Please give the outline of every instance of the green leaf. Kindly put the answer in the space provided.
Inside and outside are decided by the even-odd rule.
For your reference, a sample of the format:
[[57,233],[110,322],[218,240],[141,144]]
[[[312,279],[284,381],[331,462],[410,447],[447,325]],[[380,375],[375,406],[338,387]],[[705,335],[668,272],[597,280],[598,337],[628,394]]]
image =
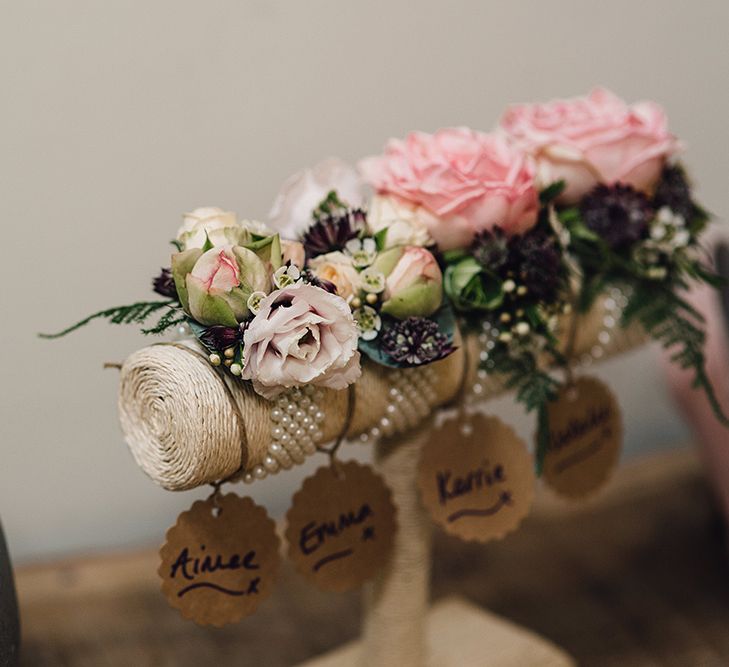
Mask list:
[[204,253],[208,251],[209,250],[213,249],[214,245],[213,244],[210,240],[206,229],[205,234],[205,241],[202,247],[202,252]]
[[458,262],[466,257],[468,257],[471,255],[467,249],[452,249],[442,252],[442,258],[446,264],[453,264]]
[[274,271],[280,267],[283,263],[280,239],[278,233],[258,240],[253,241],[242,246],[252,251],[265,263],[270,265]]
[[563,179],[550,184],[539,193],[540,204],[543,206],[551,202],[559,196],[564,190],[566,186],[566,183]]
[[706,371],[706,361],[704,349],[706,336],[703,326],[703,317],[693,306],[675,292],[675,287],[667,283],[643,281],[637,284],[626,308],[623,313],[623,323],[625,327],[635,320],[640,322],[648,335],[660,343],[671,354],[670,359],[682,368],[693,372],[693,386],[703,390],[717,419],[725,426],[729,427],[729,420],[724,413],[715,393]]
[[379,231],[374,235],[374,239],[376,244],[377,251],[379,252],[384,250],[386,246],[386,241],[388,228],[386,227]]
[[173,254],[171,260],[171,269],[172,275],[180,302],[185,310],[189,313],[189,299],[186,281],[187,276],[192,270],[197,261],[203,254],[203,250],[194,248],[180,253]]

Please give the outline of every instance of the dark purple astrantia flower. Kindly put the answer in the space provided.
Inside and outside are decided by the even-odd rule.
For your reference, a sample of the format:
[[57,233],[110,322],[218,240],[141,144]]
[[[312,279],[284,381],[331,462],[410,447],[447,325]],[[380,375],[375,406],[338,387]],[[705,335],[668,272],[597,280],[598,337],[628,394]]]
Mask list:
[[221,352],[242,342],[243,336],[243,332],[242,327],[230,327],[219,325],[207,327],[199,337],[201,341],[209,350]]
[[553,301],[557,296],[563,278],[562,263],[562,253],[555,240],[542,230],[533,229],[525,234],[512,237],[509,244],[509,262],[518,282],[526,286],[530,295],[544,301]]
[[485,230],[477,234],[474,239],[472,246],[472,252],[475,259],[488,271],[497,275],[501,275],[502,269],[506,269],[509,262],[509,239],[501,228],[496,227],[492,230]]
[[682,215],[689,223],[694,215],[695,206],[692,200],[690,186],[683,167],[676,165],[664,167],[654,195],[653,202],[656,209],[667,206],[675,213]]
[[306,283],[313,285],[333,294],[337,294],[337,289],[335,284],[330,281],[320,278],[306,268],[301,274],[302,280]]
[[308,259],[318,255],[343,249],[348,241],[358,236],[364,228],[365,222],[365,213],[359,209],[355,209],[320,217],[307,231],[302,238]]
[[542,229],[534,228],[524,234],[507,237],[501,229],[497,227],[492,231],[483,231],[476,235],[472,247],[473,256],[489,273],[497,276],[503,280],[510,278],[522,285],[526,286],[531,296],[541,300],[551,301],[555,298],[562,281],[562,252],[555,240]]
[[630,186],[622,184],[617,184],[612,186],[598,185],[583,199],[580,207],[584,221],[587,227],[598,235],[613,249],[623,249],[647,236],[649,223],[653,215],[653,210],[647,197]]
[[440,332],[437,323],[426,318],[416,317],[411,317],[404,320],[395,322],[387,328],[381,336],[380,342],[382,350],[396,362],[413,366],[420,365],[441,359],[449,355],[455,349],[446,335]]
[[170,298],[177,299],[178,297],[173,278],[172,277],[171,270],[167,268],[162,268],[160,274],[153,279],[153,290],[162,296]]

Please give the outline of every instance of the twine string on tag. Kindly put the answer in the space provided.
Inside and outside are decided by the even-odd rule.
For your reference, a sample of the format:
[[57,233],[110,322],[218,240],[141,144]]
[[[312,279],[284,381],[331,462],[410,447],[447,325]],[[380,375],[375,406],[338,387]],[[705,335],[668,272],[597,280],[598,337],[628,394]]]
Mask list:
[[212,501],[213,509],[213,514],[218,517],[222,511],[222,507],[220,503],[221,488],[224,482],[223,480],[219,481],[211,482],[211,486],[213,489],[210,495],[207,500]]
[[563,367],[565,376],[565,384],[569,387],[574,386],[575,380],[573,368],[573,361],[577,337],[578,324],[577,299],[576,293],[572,290],[570,299],[571,309],[571,317],[568,331],[568,335],[564,353]]
[[341,472],[338,465],[337,452],[344,440],[350,428],[355,411],[356,405],[356,393],[355,384],[349,384],[347,391],[347,405],[345,419],[342,427],[333,445],[326,447],[318,445],[316,450],[329,456],[331,466],[340,474]]

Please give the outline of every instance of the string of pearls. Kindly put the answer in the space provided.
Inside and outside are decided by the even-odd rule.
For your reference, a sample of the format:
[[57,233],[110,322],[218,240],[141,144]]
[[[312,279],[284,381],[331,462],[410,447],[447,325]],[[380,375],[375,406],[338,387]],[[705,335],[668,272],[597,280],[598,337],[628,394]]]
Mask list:
[[271,411],[271,442],[262,463],[245,472],[242,478],[243,482],[249,484],[256,480],[261,480],[284,469],[289,469],[295,464],[302,464],[306,457],[316,452],[323,435],[321,425],[326,415],[319,405],[323,396],[322,391],[312,386],[291,389],[277,398]]
[[585,352],[576,362],[581,366],[585,367],[602,358],[605,354],[606,348],[611,342],[615,328],[619,326],[621,315],[628,302],[628,295],[619,287],[611,287],[607,292],[607,296],[603,302],[604,313],[601,328],[597,337],[597,343],[587,352]]
[[416,426],[429,414],[436,399],[436,394],[433,388],[435,380],[435,370],[429,365],[408,369],[397,369],[390,372],[390,387],[388,391],[388,400],[384,416],[380,418],[377,424],[359,436],[359,441],[364,444],[375,442],[382,436],[388,437]]

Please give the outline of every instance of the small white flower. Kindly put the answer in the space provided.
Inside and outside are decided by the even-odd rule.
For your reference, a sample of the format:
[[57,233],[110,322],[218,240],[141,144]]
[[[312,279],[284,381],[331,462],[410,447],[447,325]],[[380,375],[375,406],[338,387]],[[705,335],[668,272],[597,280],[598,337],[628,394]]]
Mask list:
[[371,340],[377,337],[382,325],[380,316],[374,308],[365,305],[353,312],[353,315],[362,339],[365,340]]
[[686,246],[690,240],[690,233],[685,229],[680,229],[675,232],[672,240],[672,244],[677,248],[681,248]]
[[667,275],[667,271],[666,267],[658,266],[654,266],[656,267],[651,267],[647,270],[646,274],[649,279],[656,280],[663,280]]
[[346,251],[351,255],[354,267],[362,269],[369,266],[373,263],[377,255],[376,241],[372,238],[368,237],[363,239],[351,239],[345,246]]
[[658,211],[656,215],[656,221],[664,225],[669,225],[673,223],[674,215],[672,210],[667,206],[662,206]]
[[289,265],[284,265],[280,267],[274,272],[273,281],[275,286],[279,289],[283,289],[297,283],[301,278],[301,273],[299,268],[294,264]]
[[661,223],[657,223],[652,226],[650,231],[650,235],[653,240],[658,241],[662,240],[666,236],[667,232],[666,226]]
[[376,294],[383,292],[386,286],[386,278],[384,273],[371,267],[370,267],[360,272],[361,288],[366,292]]
[[261,301],[267,296],[265,292],[261,291],[254,291],[250,296],[247,301],[247,306],[250,311],[254,315],[258,313],[260,306]]

